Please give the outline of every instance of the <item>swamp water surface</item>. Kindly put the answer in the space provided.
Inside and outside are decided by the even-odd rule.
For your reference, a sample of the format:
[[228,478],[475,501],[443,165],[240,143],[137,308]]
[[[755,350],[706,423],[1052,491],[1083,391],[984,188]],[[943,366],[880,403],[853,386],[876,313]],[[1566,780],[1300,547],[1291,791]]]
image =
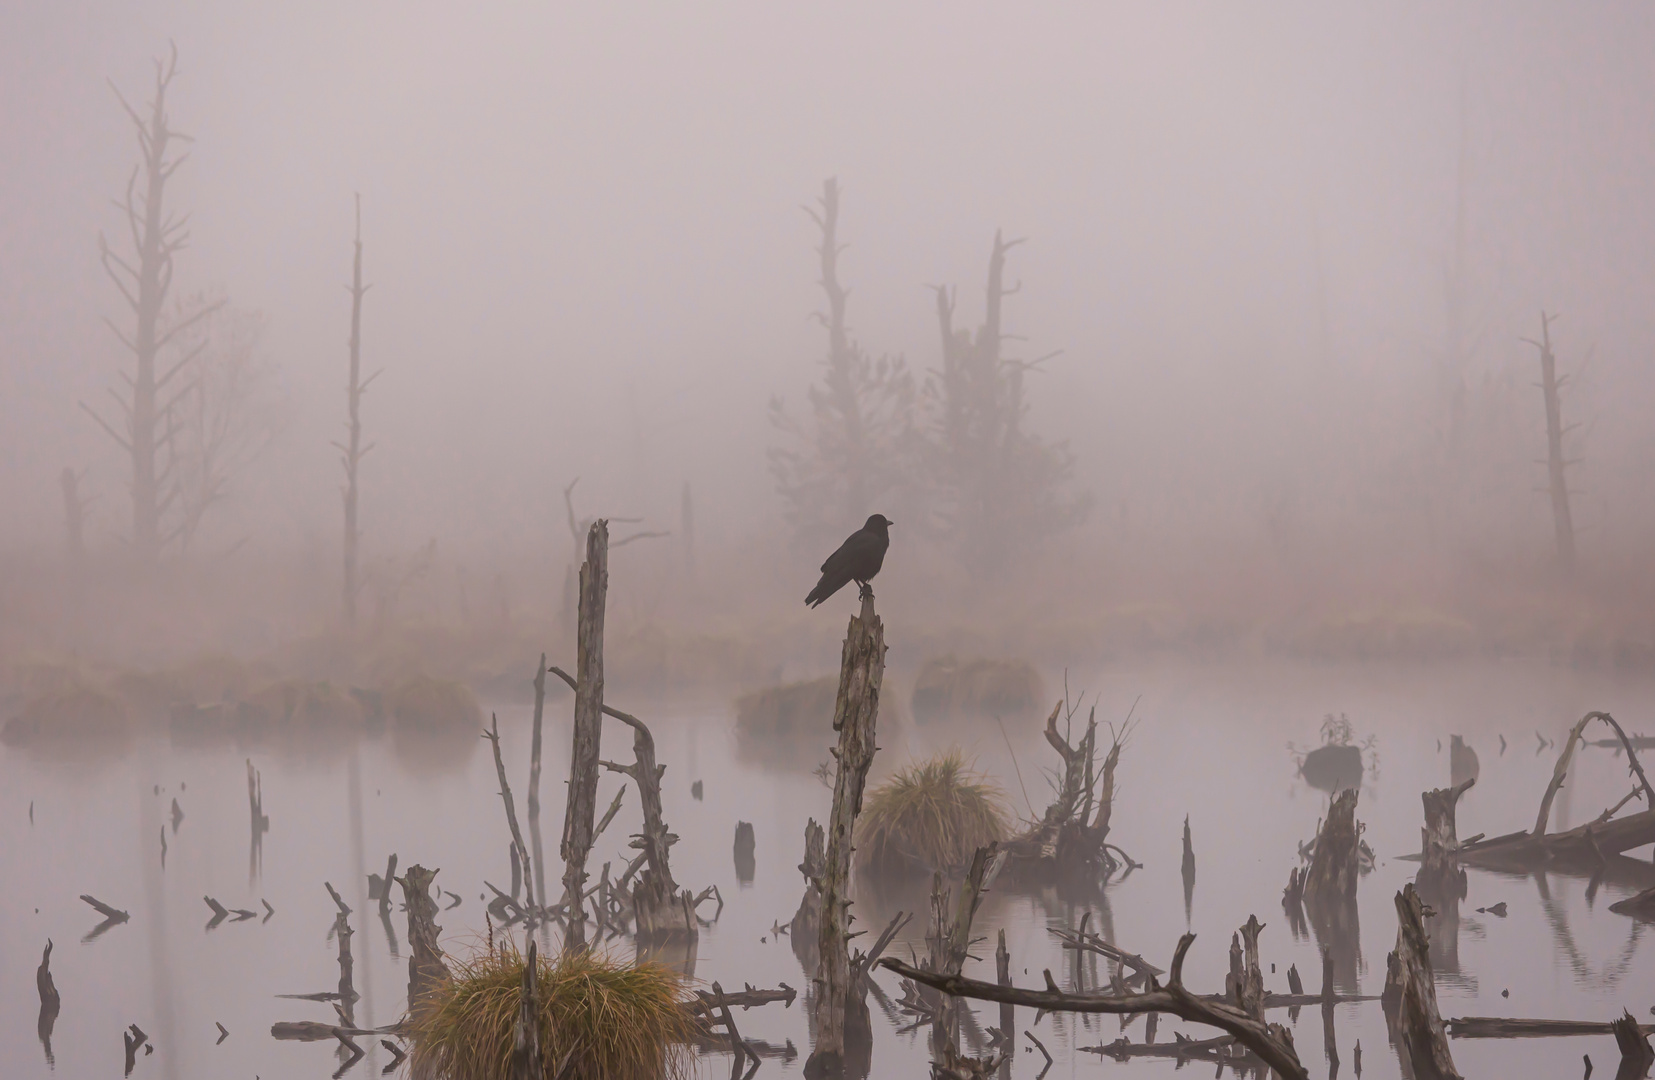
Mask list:
[[[340,1065],[336,1044],[274,1041],[272,1022],[333,1019],[330,1005],[276,997],[334,989],[338,981],[329,881],[350,905],[360,1026],[389,1024],[403,1013],[407,978],[406,917],[398,905],[386,926],[368,895],[367,874],[383,872],[387,855],[441,869],[435,884],[462,899],[438,916],[446,952],[462,956],[484,941],[484,880],[509,886],[508,833],[486,742],[411,758],[385,739],[287,749],[175,745],[161,734],[110,760],[85,751],[0,750],[0,1077],[119,1077],[123,1028],[137,1022],[155,1047],[131,1072],[141,1080],[330,1077]],[[1459,805],[1459,836],[1504,833],[1531,825],[1559,748],[1539,749],[1591,708],[1612,712],[1630,732],[1655,732],[1655,681],[1530,664],[1447,668],[1153,668],[1070,675],[1069,686],[1117,723],[1138,698],[1131,739],[1121,757],[1111,839],[1143,865],[1090,897],[1002,888],[989,895],[973,927],[985,940],[964,973],[993,980],[993,937],[1005,929],[1016,983],[1040,987],[1043,968],[1074,989],[1077,965],[1047,930],[1081,923],[1164,968],[1185,925],[1198,934],[1184,971],[1192,990],[1221,991],[1231,933],[1253,913],[1267,925],[1260,942],[1267,990],[1285,992],[1291,963],[1314,993],[1322,980],[1317,942],[1289,931],[1281,890],[1329,802],[1301,778],[1287,744],[1315,748],[1323,715],[1343,712],[1378,760],[1364,777],[1357,814],[1378,864],[1359,884],[1360,938],[1340,951],[1339,989],[1378,995],[1397,929],[1392,896],[1414,873],[1424,790],[1449,784],[1449,734],[1462,734],[1481,760],[1481,778]],[[665,772],[663,797],[678,882],[694,891],[716,883],[726,903],[718,921],[701,932],[693,975],[702,985],[807,986],[787,939],[771,932],[797,909],[805,819],[824,820],[832,794],[810,770],[828,758],[829,730],[785,767],[754,764],[734,752],[731,708],[635,697],[617,688],[608,696],[652,725]],[[1611,1020],[1624,1008],[1648,1022],[1655,995],[1655,931],[1607,906],[1655,882],[1646,847],[1595,886],[1583,875],[1471,872],[1452,956],[1433,954],[1441,1014]],[[1016,765],[996,724],[882,726],[877,773],[957,744],[998,781],[1021,816],[1045,808],[1054,758],[1031,719],[1007,725]],[[1172,1076],[1173,1061],[1116,1062],[1079,1049],[1112,1042],[1123,1030],[1119,1017],[1043,1016],[1019,1008],[1013,1077],[1037,1077],[1046,1063],[1021,1032],[1030,1028],[1056,1059],[1047,1076]],[[1579,1077],[1584,1053],[1611,1076],[1619,1058],[1611,1035],[1574,1038],[1453,1041],[1454,1060],[1465,1077]],[[1582,752],[1553,810],[1554,831],[1586,822],[1631,790],[1624,758],[1594,746]],[[1336,1075],[1353,1076],[1359,1040],[1362,1077],[1400,1076],[1377,1000],[1335,1008]],[[797,1048],[798,1057],[765,1059],[758,1076],[800,1075],[810,1047],[803,997],[789,1009],[775,1004],[735,1015],[744,1037]],[[567,768],[570,698],[548,702],[542,826],[554,888]],[[898,1034],[910,1021],[873,998],[873,1077],[919,1077],[929,1072],[925,1029]],[[925,886],[860,885],[857,928],[877,931],[898,908],[920,911],[891,952],[923,951]],[[530,708],[513,702],[496,710],[520,815],[527,781]],[[47,1059],[36,1032],[35,968],[48,937],[62,1006]],[[1307,1007],[1289,1025],[1312,1076],[1330,1076],[1320,1010]],[[619,870],[639,809],[631,792],[589,866]],[[269,831],[252,859],[245,759],[260,772]],[[757,859],[752,883],[738,882],[732,848],[738,820],[753,823]],[[1184,816],[1189,815],[1198,874],[1187,917],[1179,863]],[[83,892],[131,913],[131,920],[83,942],[99,921]],[[617,724],[605,726],[604,757],[630,762],[630,733]],[[347,1075],[377,1077],[391,1056],[365,1036],[367,1055]],[[258,917],[208,927],[207,895]],[[1157,1038],[1214,1033],[1164,1016]],[[1109,982],[1107,967],[1087,962],[1079,971],[1087,990]],[[728,1057],[699,1058],[699,1075],[726,1076]],[[598,798],[602,810],[624,778],[605,773]],[[976,1028],[997,1024],[998,1006],[977,1004]],[[874,977],[893,1001],[899,980],[883,970]],[[1134,1042],[1145,1036],[1141,1017],[1126,1028]],[[185,816],[174,832],[170,817],[174,798]],[[1476,913],[1503,901],[1506,917]]]

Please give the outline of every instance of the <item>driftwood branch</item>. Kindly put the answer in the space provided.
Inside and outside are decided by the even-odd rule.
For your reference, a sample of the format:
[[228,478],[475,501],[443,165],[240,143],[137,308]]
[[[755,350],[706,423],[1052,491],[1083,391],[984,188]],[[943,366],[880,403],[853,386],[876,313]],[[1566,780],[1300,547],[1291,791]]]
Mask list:
[[1047,989],[1035,990],[999,985],[957,975],[926,971],[887,956],[879,965],[911,980],[953,996],[1024,1006],[1039,1010],[1124,1015],[1153,1012],[1169,1013],[1190,1021],[1216,1027],[1229,1033],[1287,1080],[1308,1080],[1309,1074],[1297,1057],[1289,1031],[1277,1025],[1267,1025],[1231,1005],[1211,1001],[1187,991],[1182,984],[1182,964],[1195,935],[1186,933],[1180,940],[1172,960],[1168,985],[1163,988],[1152,980],[1150,990],[1135,994],[1071,994],[1059,990],[1048,969],[1044,973]]

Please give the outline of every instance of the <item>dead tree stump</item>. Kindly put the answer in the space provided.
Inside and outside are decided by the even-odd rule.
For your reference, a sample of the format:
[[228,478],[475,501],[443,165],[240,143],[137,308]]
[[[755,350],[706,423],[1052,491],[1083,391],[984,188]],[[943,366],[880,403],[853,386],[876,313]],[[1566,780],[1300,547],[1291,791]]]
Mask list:
[[539,1011],[536,998],[536,982],[538,971],[537,944],[530,933],[521,984],[519,1010],[514,1027],[512,1061],[512,1080],[543,1080],[542,1050],[539,1039]]
[[875,611],[872,591],[864,587],[860,614],[851,619],[843,648],[841,673],[833,724],[839,738],[834,754],[837,767],[823,869],[816,882],[821,906],[818,934],[819,963],[815,996],[816,1042],[805,1069],[809,1078],[843,1075],[845,1062],[847,1005],[852,989],[852,971],[849,950],[850,900],[848,896],[853,854],[852,840],[856,818],[860,812],[867,773],[876,750],[876,725],[885,651],[882,624]]
[[1459,847],[1456,828],[1456,806],[1458,801],[1475,782],[1475,777],[1449,788],[1432,790],[1422,794],[1425,823],[1422,829],[1422,866],[1416,877],[1416,885],[1432,899],[1445,897],[1462,898],[1466,895],[1467,881],[1465,871],[1459,866],[1455,857]]
[[604,768],[627,775],[637,784],[643,815],[643,828],[633,841],[644,857],[644,867],[633,889],[632,898],[637,935],[640,940],[654,942],[669,938],[682,938],[693,942],[697,935],[693,898],[688,890],[680,891],[670,871],[669,849],[679,838],[665,826],[662,813],[661,782],[666,766],[656,764],[654,739],[647,726],[636,718],[613,709],[605,709],[609,714],[631,727],[634,734],[634,764],[624,767],[609,761],[601,762]]
[[1250,915],[1248,922],[1241,927],[1232,941],[1231,961],[1235,1003],[1242,1011],[1262,1022],[1264,1018],[1264,1004],[1265,992],[1259,958],[1258,938],[1264,927],[1254,915]]
[[429,890],[437,872],[415,864],[408,867],[403,876],[397,879],[403,890],[408,923],[409,964],[408,1008],[411,1015],[421,1010],[435,988],[450,978],[438,940],[441,929],[434,920],[438,907]]
[[1398,925],[1397,945],[1387,959],[1387,972],[1382,1001],[1391,1038],[1401,1058],[1404,1073],[1418,1080],[1461,1080],[1452,1059],[1444,1025],[1436,1001],[1428,938],[1424,922],[1426,908],[1413,885],[1408,883],[1395,897]]
[[1648,1076],[1652,1065],[1655,1065],[1655,1049],[1651,1048],[1648,1039],[1636,1019],[1627,1011],[1623,1010],[1623,1016],[1612,1022],[1611,1027],[1621,1055],[1621,1062],[1616,1074],[1616,1080],[1639,1080]]
[[1303,881],[1305,899],[1312,905],[1353,900],[1356,895],[1359,860],[1359,827],[1354,816],[1359,794],[1356,789],[1345,789],[1333,799],[1326,819],[1316,841],[1314,854]]
[[586,942],[583,894],[587,874],[585,864],[593,842],[604,686],[603,639],[607,582],[608,521],[600,519],[592,523],[587,536],[586,560],[580,568],[579,586],[577,680],[572,751],[565,823],[559,852],[564,862],[565,948],[584,948]]

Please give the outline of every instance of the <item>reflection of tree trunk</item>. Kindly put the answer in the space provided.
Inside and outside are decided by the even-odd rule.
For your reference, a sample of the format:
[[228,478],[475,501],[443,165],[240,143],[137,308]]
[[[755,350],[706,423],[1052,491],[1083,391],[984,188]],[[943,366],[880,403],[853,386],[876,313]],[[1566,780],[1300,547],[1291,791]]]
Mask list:
[[1422,832],[1422,863],[1415,880],[1421,897],[1436,913],[1428,925],[1431,952],[1437,972],[1459,974],[1458,945],[1460,903],[1467,891],[1467,873],[1457,863],[1456,803],[1475,782],[1475,778],[1469,778],[1451,788],[1433,790],[1422,794],[1425,822]]
[[1356,900],[1360,828],[1355,818],[1358,789],[1345,789],[1334,798],[1316,844],[1310,865],[1303,878],[1305,906],[1318,943],[1332,953],[1337,986],[1349,992],[1357,992],[1360,955],[1359,919]]

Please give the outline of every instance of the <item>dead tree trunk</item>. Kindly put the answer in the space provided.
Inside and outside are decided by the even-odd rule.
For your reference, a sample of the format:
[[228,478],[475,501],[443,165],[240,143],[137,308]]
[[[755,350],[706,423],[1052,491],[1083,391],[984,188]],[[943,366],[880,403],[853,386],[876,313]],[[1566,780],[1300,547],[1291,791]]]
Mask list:
[[359,463],[373,447],[361,445],[360,401],[369,384],[378,373],[362,380],[360,361],[362,299],[368,288],[362,281],[362,261],[363,249],[360,231],[360,197],[358,193],[356,203],[351,316],[349,344],[349,377],[347,387],[347,442],[334,444],[341,452],[345,475],[342,601],[347,626],[355,628],[357,613],[357,600],[360,590],[358,578],[358,497]]
[[1191,921],[1196,874],[1196,862],[1193,850],[1189,816],[1185,816],[1183,830],[1183,845],[1181,865],[1181,872],[1187,929]]
[[[1011,962],[1004,929],[999,929],[995,956],[997,985],[1004,987],[1012,987]],[[1015,1019],[1015,1006],[1008,1002],[1001,1002],[999,1010],[999,1029],[1004,1040],[1014,1047],[1016,1042]],[[1012,1057],[1008,1054],[1002,1063],[1001,1073],[1003,1078],[1009,1077],[1009,1064]]]
[[1356,788],[1341,791],[1333,800],[1326,820],[1316,840],[1314,853],[1303,883],[1306,900],[1312,904],[1353,900],[1356,894],[1359,861],[1358,857],[1359,829],[1355,816],[1358,794]]
[[[941,872],[934,875],[931,924],[928,940],[930,948],[930,970],[955,975],[959,974],[971,946],[971,925],[984,897],[1003,866],[1005,857],[993,843],[976,851],[970,869],[960,887],[957,897],[943,887]],[[957,998],[937,993],[932,1020],[932,1048],[939,1075],[956,1076],[988,1075],[998,1068],[999,1062],[994,1055],[979,1061],[962,1058],[958,1048],[960,1013]]]
[[1058,731],[1058,717],[1063,714],[1067,702],[1059,701],[1048,718],[1044,733],[1047,743],[1062,757],[1063,769],[1055,797],[1038,822],[1005,845],[1014,874],[1025,879],[1049,879],[1061,873],[1078,874],[1101,872],[1106,878],[1118,865],[1109,852],[1126,855],[1107,841],[1112,813],[1114,778],[1125,730],[1118,732],[1099,772],[1096,756],[1098,727],[1093,709],[1078,742],[1071,743],[1073,711],[1065,718],[1066,731]]
[[1541,340],[1523,339],[1538,348],[1541,364],[1541,383],[1546,417],[1548,450],[1548,486],[1553,514],[1558,564],[1567,572],[1573,569],[1575,558],[1575,540],[1566,479],[1566,468],[1570,463],[1564,457],[1563,438],[1569,429],[1561,420],[1560,392],[1568,377],[1556,374],[1556,363],[1549,335],[1550,322],[1556,318],[1541,311]]
[[853,370],[856,356],[848,334],[846,319],[847,292],[837,278],[837,256],[842,248],[837,239],[837,221],[839,209],[839,190],[836,177],[824,181],[819,213],[806,209],[820,228],[820,284],[828,300],[828,313],[824,319],[829,335],[829,351],[825,383],[835,411],[839,414],[847,453],[845,464],[845,518],[857,521],[867,513],[868,484],[867,438]]
[[1264,1018],[1265,993],[1259,959],[1258,937],[1264,927],[1253,914],[1233,937],[1231,946],[1232,990],[1237,1007],[1249,1015],[1262,1022]]
[[1623,1016],[1613,1022],[1611,1026],[1621,1055],[1621,1061],[1616,1074],[1616,1080],[1641,1080],[1649,1075],[1651,1066],[1655,1064],[1655,1053],[1641,1027],[1629,1011],[1623,1010]]
[[1466,874],[1455,859],[1459,848],[1456,829],[1456,804],[1466,791],[1476,783],[1473,777],[1451,788],[1431,790],[1422,794],[1425,822],[1422,832],[1422,866],[1416,877],[1416,884],[1434,904],[1449,898],[1457,900],[1466,896],[1467,884]]
[[540,825],[540,806],[539,793],[542,751],[542,733],[545,695],[546,657],[543,652],[534,682],[535,696],[531,743],[530,777],[527,793],[527,808],[533,855],[535,893],[544,903],[546,899],[543,850]]
[[1342,986],[1356,987],[1360,957],[1359,912],[1356,897],[1360,860],[1360,836],[1362,827],[1354,818],[1359,793],[1354,788],[1343,790],[1333,799],[1327,817],[1317,837],[1310,863],[1297,883],[1302,891],[1305,913],[1319,943],[1332,951]]
[[823,872],[817,882],[822,907],[818,934],[819,968],[814,1004],[818,1038],[806,1067],[807,1075],[814,1077],[842,1075],[846,1054],[846,1014],[852,979],[849,949],[850,900],[848,896],[852,862],[854,825],[861,808],[866,777],[876,750],[876,725],[885,654],[882,624],[875,611],[872,590],[864,590],[860,614],[851,619],[843,648],[841,675],[833,725],[840,738],[834,752],[837,768]]
[[[124,199],[119,203],[135,250],[129,258],[116,253],[100,232],[99,241],[101,263],[133,314],[134,324],[130,332],[108,324],[135,360],[131,376],[123,375],[127,394],[114,393],[121,414],[114,425],[84,403],[80,405],[128,455],[132,467],[133,549],[141,561],[154,563],[162,547],[161,517],[167,508],[168,466],[161,461],[175,431],[172,409],[191,387],[188,378],[177,388],[168,388],[195,355],[189,352],[163,373],[156,370],[159,355],[180,333],[221,306],[209,305],[163,327],[162,313],[174,278],[174,256],[188,245],[188,217],[171,214],[165,207],[166,184],[189,154],[171,155],[175,141],[190,142],[189,137],[171,129],[165,98],[176,73],[177,51],[173,45],[167,63],[156,62],[155,89],[146,117],[116,93],[136,132],[142,159],[129,178]],[[144,190],[137,190],[141,173]]]
[[654,738],[645,724],[631,716],[608,708],[607,713],[633,728],[635,763],[626,767],[605,760],[601,763],[604,768],[630,776],[637,785],[643,817],[643,827],[636,840],[646,861],[632,892],[633,909],[638,939],[650,942],[668,938],[694,939],[697,935],[692,896],[687,889],[681,894],[670,870],[668,849],[679,838],[669,831],[663,820],[661,800],[661,780],[666,767],[656,763]]
[[577,676],[573,739],[567,807],[560,854],[564,861],[565,948],[585,948],[583,892],[587,875],[585,865],[593,840],[603,702],[603,639],[607,581],[608,521],[600,518],[588,528],[586,559],[580,570],[579,593]]
[[686,577],[693,579],[695,575],[695,550],[694,511],[690,481],[686,480],[682,489],[680,511],[680,536]]
[[72,468],[65,466],[60,474],[65,520],[65,553],[68,561],[72,567],[79,567],[83,561],[85,553],[83,524],[85,505],[78,488],[80,477]]
[[438,908],[429,891],[437,872],[414,863],[396,880],[402,886],[407,917],[410,954],[409,963],[408,1006],[410,1015],[417,1014],[425,1007],[432,992],[450,977],[438,939],[441,929],[434,921]]
[[538,964],[536,943],[531,934],[524,963],[520,994],[519,1010],[514,1029],[514,1043],[512,1057],[512,1080],[543,1080],[542,1053],[539,1038],[539,1012],[536,997],[536,984]]
[[1411,883],[1396,894],[1395,905],[1399,920],[1396,950],[1387,957],[1387,973],[1382,1001],[1391,1037],[1401,1059],[1404,1073],[1418,1080],[1459,1080],[1436,1001],[1428,939],[1424,923],[1424,904]]

